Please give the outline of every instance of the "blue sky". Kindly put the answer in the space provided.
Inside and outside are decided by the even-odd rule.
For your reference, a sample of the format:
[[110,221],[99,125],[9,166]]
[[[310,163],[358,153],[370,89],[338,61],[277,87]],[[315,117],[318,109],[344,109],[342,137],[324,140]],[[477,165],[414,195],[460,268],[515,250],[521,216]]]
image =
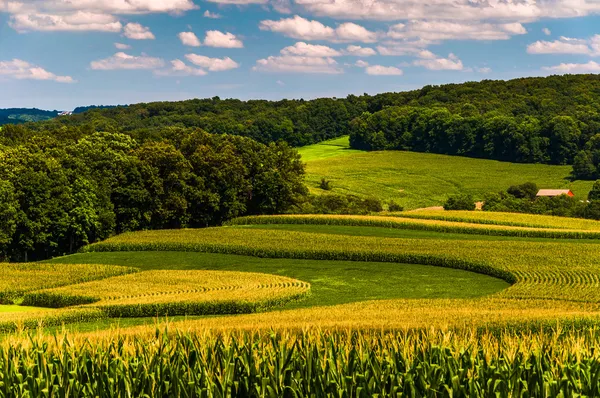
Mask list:
[[540,3],[533,0],[109,0],[0,0],[0,107],[36,107],[47,109],[69,110],[79,105],[116,104],[211,97],[251,99],[309,98],[408,90],[431,84],[569,73],[600,73],[600,4],[594,0],[546,0]]

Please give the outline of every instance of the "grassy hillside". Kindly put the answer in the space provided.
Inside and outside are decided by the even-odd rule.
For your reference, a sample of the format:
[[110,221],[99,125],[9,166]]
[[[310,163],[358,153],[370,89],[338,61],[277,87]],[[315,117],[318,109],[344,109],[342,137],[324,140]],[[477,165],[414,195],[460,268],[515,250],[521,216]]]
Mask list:
[[477,199],[481,199],[485,193],[504,190],[512,185],[531,181],[537,183],[540,188],[571,188],[576,196],[585,199],[594,182],[588,181],[569,181],[571,166],[559,166],[536,164],[521,164],[443,155],[398,151],[365,152],[349,149],[348,137],[344,137],[301,148],[300,152],[307,165],[307,183],[312,193],[317,194],[328,193],[319,188],[320,180],[324,178],[332,182],[332,193],[351,194],[362,196],[375,196],[384,200],[394,200],[408,209],[442,205],[448,196],[460,193],[470,193]]

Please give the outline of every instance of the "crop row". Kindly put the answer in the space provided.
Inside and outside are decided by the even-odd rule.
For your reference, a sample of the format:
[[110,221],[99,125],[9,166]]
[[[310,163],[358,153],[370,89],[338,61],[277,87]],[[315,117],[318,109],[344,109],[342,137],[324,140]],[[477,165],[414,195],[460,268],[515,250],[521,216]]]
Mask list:
[[81,341],[7,340],[0,349],[0,367],[3,371],[0,396],[82,397],[86,396],[107,397],[143,396],[178,397],[380,397],[550,397],[597,396],[600,389],[600,359],[597,349],[598,331],[585,334],[542,333],[535,335],[458,334],[425,332],[407,333],[330,332],[285,333],[185,334],[169,334],[156,328],[154,336],[145,339],[108,336],[105,340]]
[[75,309],[53,310],[43,310],[31,312],[12,312],[0,313],[0,333],[9,333],[40,328],[61,326],[65,324],[94,321],[106,318],[106,314],[98,309],[88,308],[79,308]]
[[26,292],[51,287],[55,287],[95,280],[136,272],[138,269],[126,267],[109,265],[81,264],[47,264],[41,263],[11,264],[5,263],[0,265],[0,304],[10,304],[21,299]]
[[445,233],[457,233],[464,234],[532,238],[565,239],[600,239],[600,231],[576,230],[523,227],[504,225],[486,225],[479,223],[470,223],[459,221],[447,221],[435,219],[429,219],[382,216],[317,215],[278,215],[274,216],[261,216],[241,217],[229,221],[227,225],[256,225],[285,224],[292,225],[296,224],[352,226],[357,227],[364,226],[427,231]]
[[516,213],[478,211],[462,211],[456,210],[452,211],[440,210],[419,210],[415,211],[388,213],[389,216],[417,219],[425,219],[456,222],[523,227],[579,230],[600,231],[600,221],[554,216]]
[[[389,262],[433,265],[467,270],[499,277],[515,285],[499,294],[506,296],[575,300],[600,302],[600,289],[587,289],[597,286],[597,280],[588,276],[600,273],[600,263],[598,259],[598,245],[594,243],[579,243],[556,241],[541,242],[525,241],[496,241],[389,238],[310,233],[285,230],[253,229],[229,227],[194,230],[150,231],[119,235],[104,242],[86,247],[86,251],[192,251],[247,255],[259,257],[304,259]],[[545,273],[559,283],[541,282],[535,273]],[[562,283],[561,280],[572,280],[578,283]]]
[[202,315],[248,313],[257,311],[304,297],[310,290],[310,284],[286,277],[257,273],[228,271],[170,270],[158,270],[142,272],[79,284],[27,293],[23,301],[24,305],[55,308],[89,304],[101,309],[111,317],[154,316],[161,315]]

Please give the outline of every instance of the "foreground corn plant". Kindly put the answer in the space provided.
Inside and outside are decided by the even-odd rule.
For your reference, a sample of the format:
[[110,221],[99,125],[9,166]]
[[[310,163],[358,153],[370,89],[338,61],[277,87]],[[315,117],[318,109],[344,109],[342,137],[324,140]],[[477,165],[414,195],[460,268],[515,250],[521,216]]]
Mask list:
[[598,396],[600,392],[600,359],[595,349],[598,343],[596,331],[584,335],[573,333],[542,333],[528,336],[480,334],[464,331],[459,334],[427,332],[399,333],[340,332],[270,333],[200,334],[172,334],[157,330],[154,336],[145,338],[109,337],[75,341],[65,338],[52,341],[39,337],[30,339],[10,338],[0,347],[0,396],[59,397],[158,397],[390,397],[545,397]]

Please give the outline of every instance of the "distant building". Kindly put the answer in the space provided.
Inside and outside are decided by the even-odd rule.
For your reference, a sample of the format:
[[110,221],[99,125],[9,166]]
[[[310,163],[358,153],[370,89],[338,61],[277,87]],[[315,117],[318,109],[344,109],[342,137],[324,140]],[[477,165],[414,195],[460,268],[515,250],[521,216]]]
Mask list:
[[58,116],[67,116],[72,115],[73,112],[71,111],[64,111],[60,113],[59,112]]
[[562,195],[566,195],[571,197],[575,196],[571,190],[567,189],[540,189],[536,196],[539,197],[554,197]]

